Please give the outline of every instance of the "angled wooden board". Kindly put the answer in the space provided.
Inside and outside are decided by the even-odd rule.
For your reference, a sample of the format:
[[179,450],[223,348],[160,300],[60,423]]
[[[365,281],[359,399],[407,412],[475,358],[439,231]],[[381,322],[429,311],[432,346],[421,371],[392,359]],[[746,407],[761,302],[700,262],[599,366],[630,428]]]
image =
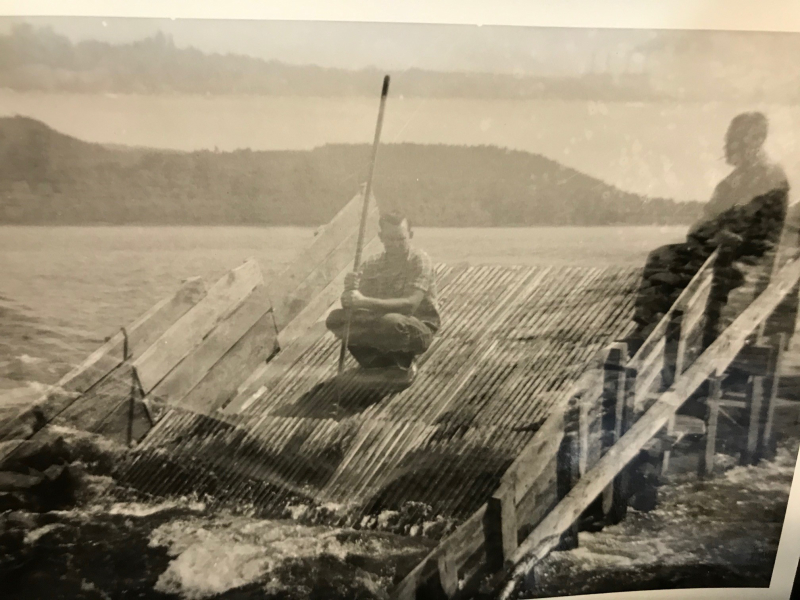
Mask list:
[[277,332],[271,310],[262,316],[221,358],[207,374],[182,401],[182,406],[200,412],[206,413],[218,409],[235,394],[238,386],[246,375],[252,371],[274,354],[276,347]]
[[[293,265],[286,275],[282,274],[272,286],[273,292],[275,321],[280,332],[296,317],[344,270],[353,263],[358,234],[357,228],[349,231],[334,230],[341,238],[338,244],[325,256],[313,255],[315,262],[310,262],[310,257],[302,257],[302,265]],[[370,243],[377,235],[379,213],[374,205],[369,212],[364,237],[365,245]],[[330,240],[320,238],[312,246],[312,250],[318,244],[328,248]],[[320,234],[322,238],[335,233],[331,231]]]
[[134,362],[143,391],[148,393],[179,363],[196,348],[221,320],[225,318],[242,303],[254,288],[263,282],[261,272],[256,261],[251,259],[222,278],[209,289],[206,296],[176,322]]
[[[32,406],[17,417],[8,428],[0,433],[0,440],[28,437],[72,404],[82,394],[88,391],[110,373],[120,366],[124,359],[126,341],[124,333],[118,332],[49,390]],[[185,281],[174,295],[160,301],[126,328],[129,357],[135,357],[142,353],[172,325],[185,314],[205,296],[205,287],[201,279],[194,278]]]
[[240,306],[226,319],[218,324],[197,347],[192,350],[150,393],[153,398],[166,403],[179,404],[212,369],[217,363],[252,326],[270,310],[269,300],[265,286],[260,285],[251,292]]

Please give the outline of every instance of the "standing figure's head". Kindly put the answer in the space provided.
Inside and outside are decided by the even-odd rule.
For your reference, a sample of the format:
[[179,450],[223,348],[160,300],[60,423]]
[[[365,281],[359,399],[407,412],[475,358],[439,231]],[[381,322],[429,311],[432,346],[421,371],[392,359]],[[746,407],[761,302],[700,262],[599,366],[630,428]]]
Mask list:
[[405,254],[409,251],[410,245],[410,239],[414,236],[408,220],[402,213],[395,211],[381,214],[379,221],[379,238],[384,246],[386,253],[395,255],[400,254]]
[[755,162],[762,155],[762,148],[768,133],[768,121],[765,115],[759,112],[750,112],[740,114],[731,121],[725,139],[725,156],[728,163],[735,167],[742,167]]

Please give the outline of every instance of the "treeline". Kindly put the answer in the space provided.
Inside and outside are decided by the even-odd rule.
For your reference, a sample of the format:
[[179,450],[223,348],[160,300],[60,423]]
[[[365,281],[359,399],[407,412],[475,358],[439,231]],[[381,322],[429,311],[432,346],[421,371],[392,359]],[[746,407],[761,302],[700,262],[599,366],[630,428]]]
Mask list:
[[[171,38],[162,34],[131,43],[114,45],[96,41],[73,42],[49,29],[38,29],[26,24],[15,26],[8,35],[0,36],[0,86],[22,91],[63,91],[85,93],[161,93],[332,96],[374,95],[384,73],[372,68],[353,70],[292,65],[235,54],[206,54],[194,48],[176,47]],[[648,79],[641,75],[629,75],[614,79],[610,76],[595,74],[580,78],[526,77],[487,73],[444,73],[410,69],[393,74],[392,94],[415,97],[541,98],[603,100],[646,99],[664,96],[652,91]]]
[[[329,145],[309,151],[182,152],[110,148],[65,136],[32,119],[16,117],[0,120],[0,222],[26,224],[160,224],[317,225],[327,222],[355,194],[366,177],[370,148],[366,145]],[[383,205],[403,207],[416,224],[427,226],[534,226],[538,225],[681,224],[692,222],[700,213],[700,204],[647,198],[623,191],[539,155],[490,147],[461,147],[440,145],[390,144],[381,148],[380,162],[374,194]]]

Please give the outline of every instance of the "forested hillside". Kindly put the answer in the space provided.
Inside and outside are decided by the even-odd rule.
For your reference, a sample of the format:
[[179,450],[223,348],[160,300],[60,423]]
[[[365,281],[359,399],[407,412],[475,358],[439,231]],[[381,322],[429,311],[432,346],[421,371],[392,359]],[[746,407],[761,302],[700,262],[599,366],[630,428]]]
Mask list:
[[[35,224],[235,224],[314,225],[326,222],[355,194],[366,177],[370,148],[366,145],[329,145],[309,151],[182,152],[101,146],[63,135],[30,118],[0,118],[0,222]],[[428,226],[478,226],[656,224],[691,223],[699,214],[699,203],[678,203],[665,199],[650,199],[626,192],[539,155],[493,147],[461,147],[440,145],[390,144],[382,147],[374,188],[380,203],[402,206],[417,224]]]

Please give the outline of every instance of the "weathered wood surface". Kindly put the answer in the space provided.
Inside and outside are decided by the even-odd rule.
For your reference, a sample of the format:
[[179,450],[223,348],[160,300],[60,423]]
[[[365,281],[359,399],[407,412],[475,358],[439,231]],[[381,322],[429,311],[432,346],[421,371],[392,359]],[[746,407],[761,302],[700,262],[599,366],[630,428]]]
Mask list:
[[[206,296],[203,282],[198,279],[188,279],[174,295],[159,302],[126,328],[127,342],[125,333],[119,332],[94,352],[82,363],[66,375],[38,401],[12,421],[0,434],[0,440],[5,440],[29,437],[63,411],[121,364],[125,358],[126,344],[129,358],[139,356],[175,322]],[[0,456],[0,461],[4,460],[5,456]]]
[[150,392],[151,398],[161,402],[179,404],[199,383],[240,338],[268,311],[270,306],[267,291],[264,285],[259,285],[249,293],[242,303],[229,317],[222,321],[182,360],[178,366],[170,371]]
[[272,314],[271,310],[262,316],[221,358],[210,371],[192,390],[183,400],[183,406],[201,412],[210,412],[216,410],[236,394],[237,387],[241,382],[244,375],[256,369],[273,355],[277,348],[277,331]]
[[715,462],[716,448],[716,443],[720,406],[720,402],[722,395],[721,378],[716,373],[712,373],[709,382],[709,393],[707,401],[705,444],[704,452],[701,456],[699,468],[699,475],[702,477],[707,477],[713,474]]
[[[273,299],[273,317],[278,336],[279,351],[271,361],[255,368],[238,387],[235,395],[224,409],[227,414],[239,413],[252,403],[255,394],[265,391],[276,377],[297,360],[325,331],[324,324],[319,322],[342,295],[344,278],[351,268],[363,198],[359,193],[318,235],[314,242],[283,272],[270,282],[270,294]],[[373,200],[369,211],[365,239],[365,256],[377,253],[381,247],[377,238],[379,212]]]
[[[347,263],[329,283],[321,291],[308,301],[304,308],[290,320],[282,325],[279,331],[279,344],[282,351],[292,345],[294,341],[298,339],[313,325],[326,316],[332,307],[338,303],[344,289],[344,278],[352,269],[352,255],[351,262]],[[381,252],[383,247],[378,238],[374,237],[370,242],[366,244],[363,253],[366,258]]]
[[222,319],[227,317],[250,293],[255,287],[262,283],[261,272],[255,260],[249,260],[223,277],[211,287],[205,297],[178,320],[133,363],[135,367],[144,392],[148,393],[179,363],[197,347]]
[[[557,505],[519,547],[513,559],[518,566],[513,575],[522,576],[536,562],[541,560],[556,546],[562,533],[567,530],[595,498],[661,429],[690,396],[712,373],[724,371],[733,360],[747,339],[763,320],[767,318],[800,278],[800,260],[795,260],[781,269],[767,288],[706,350],[676,381],[673,388],[661,395],[659,399],[577,484],[564,500]],[[506,597],[512,589],[507,587],[502,597]]]
[[[285,328],[321,292],[345,269],[352,265],[358,231],[349,234],[326,256],[318,258],[316,252],[305,255],[285,273],[280,275],[276,281],[273,289],[275,321],[279,331]],[[373,240],[378,233],[378,211],[374,204],[369,210],[365,233],[365,244]],[[341,233],[338,229],[326,231],[320,237]],[[317,250],[317,245],[324,240],[318,240],[312,245],[311,250]],[[315,262],[310,261],[313,256]],[[300,278],[301,273],[306,275]]]

